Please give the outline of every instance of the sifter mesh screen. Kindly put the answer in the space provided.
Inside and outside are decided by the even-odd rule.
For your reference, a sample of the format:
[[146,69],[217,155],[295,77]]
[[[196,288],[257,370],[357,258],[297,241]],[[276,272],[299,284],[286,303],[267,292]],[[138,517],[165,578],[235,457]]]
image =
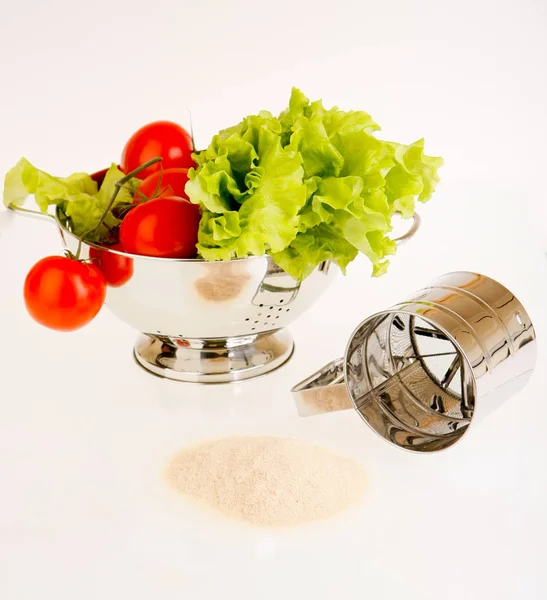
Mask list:
[[360,413],[377,431],[390,438],[404,436],[405,442],[397,441],[401,445],[431,444],[461,433],[468,424],[473,412],[463,383],[462,358],[460,351],[445,334],[420,317],[402,312],[390,313],[370,322],[355,339],[348,368],[350,383],[350,392]]
[[462,393],[461,355],[450,340],[441,332],[435,329],[427,322],[417,317],[411,317],[410,322],[410,333],[412,345],[417,356],[431,376],[440,387],[460,397]]

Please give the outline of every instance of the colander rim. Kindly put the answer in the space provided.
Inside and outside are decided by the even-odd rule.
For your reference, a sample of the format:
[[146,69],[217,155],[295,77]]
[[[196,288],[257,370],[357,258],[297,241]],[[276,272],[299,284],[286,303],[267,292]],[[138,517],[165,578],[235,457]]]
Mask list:
[[[212,264],[234,263],[237,262],[262,260],[271,258],[267,254],[256,256],[249,256],[241,258],[235,258],[225,261],[208,261],[202,258],[170,258],[149,256],[129,253],[106,246],[87,241],[83,241],[84,244],[97,250],[107,251],[120,256],[129,257],[133,259],[142,259],[152,261],[160,261],[163,263],[179,263],[184,264],[189,263]],[[71,232],[66,223],[67,219],[62,217],[58,206],[55,211],[55,220],[61,231],[61,235],[66,234],[72,238],[78,240],[77,236]]]

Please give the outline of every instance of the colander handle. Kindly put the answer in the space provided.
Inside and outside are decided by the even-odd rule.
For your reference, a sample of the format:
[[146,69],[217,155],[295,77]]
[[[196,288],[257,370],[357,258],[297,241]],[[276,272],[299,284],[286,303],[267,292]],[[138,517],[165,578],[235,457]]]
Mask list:
[[44,213],[28,209],[11,204],[7,208],[15,213],[19,214],[28,218],[45,221],[52,223],[57,223],[56,219],[54,215],[48,213]]
[[405,243],[409,240],[415,235],[419,228],[421,224],[421,219],[418,213],[415,213],[412,217],[412,224],[408,231],[393,240],[398,246],[399,246]]
[[49,213],[43,213],[36,211],[13,205],[9,205],[7,209],[25,217],[48,222],[56,225],[63,245],[64,249],[67,249],[67,245],[64,236],[63,231],[56,216]]
[[301,282],[295,280],[276,264],[271,257],[268,257],[268,264],[267,271],[259,287],[252,300],[252,304],[256,306],[260,306],[269,304],[277,306],[286,306],[292,302],[296,297],[300,289]]

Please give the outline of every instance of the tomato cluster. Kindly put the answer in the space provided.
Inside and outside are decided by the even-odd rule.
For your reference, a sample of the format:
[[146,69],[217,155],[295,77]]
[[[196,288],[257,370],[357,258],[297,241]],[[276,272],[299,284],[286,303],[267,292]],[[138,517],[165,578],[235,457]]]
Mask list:
[[[185,186],[188,180],[188,169],[194,166],[192,137],[183,127],[167,121],[158,121],[147,125],[135,132],[124,147],[121,160],[121,169],[126,175],[136,171],[135,176],[142,180],[134,197],[134,203],[126,212],[119,229],[119,242],[103,249],[90,248],[90,261],[81,261],[78,256],[52,256],[42,259],[32,267],[25,280],[24,297],[28,312],[39,323],[57,331],[71,331],[83,327],[97,315],[105,299],[107,286],[118,287],[128,282],[133,274],[133,260],[129,254],[168,258],[194,258],[196,254],[197,235],[200,218],[199,207],[190,202],[185,192]],[[162,160],[144,167],[158,157]],[[100,186],[100,173],[94,177]]]
[[136,195],[135,201],[138,205],[129,212],[122,222],[119,235],[122,248],[128,253],[166,258],[193,258],[196,254],[197,233],[200,217],[199,208],[189,202],[184,190],[188,177],[188,168],[193,166],[192,154],[193,150],[192,138],[181,126],[165,121],[159,121],[145,126],[137,131],[128,141],[123,151],[121,168],[126,173],[131,172],[148,161],[158,156],[163,160],[143,170],[137,176],[143,180]]

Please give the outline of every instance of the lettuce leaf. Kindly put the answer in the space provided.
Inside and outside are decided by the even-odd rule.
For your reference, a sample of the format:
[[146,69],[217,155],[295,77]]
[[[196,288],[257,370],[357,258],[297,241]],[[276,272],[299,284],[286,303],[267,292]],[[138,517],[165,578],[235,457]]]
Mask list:
[[248,118],[240,125],[220,133],[205,152],[207,158],[198,169],[192,172],[186,190],[192,202],[201,204],[203,208],[198,237],[198,251],[205,260],[220,260],[281,251],[293,241],[299,230],[299,212],[305,205],[308,195],[301,155],[288,148],[282,148],[279,125],[267,112],[257,116]]
[[[66,178],[55,177],[36,168],[23,157],[5,176],[3,195],[3,201],[6,206],[22,206],[29,195],[34,195],[35,201],[41,212],[47,213],[50,206],[59,206],[70,219],[72,230],[76,235],[81,235],[94,229],[114,193],[115,185],[124,175],[114,163],[109,168],[99,190],[96,182],[86,173],[76,173]],[[94,238],[99,241],[107,238],[111,229],[119,225],[120,221],[110,211]],[[114,206],[132,202],[131,181],[126,188],[122,188],[118,194]]]
[[389,263],[386,257],[396,252],[396,245],[390,237],[392,216],[397,212],[407,219],[414,214],[416,200],[427,201],[435,190],[442,158],[425,156],[423,139],[408,146],[381,140],[373,134],[380,129],[368,113],[360,111],[343,111],[337,108],[325,109],[321,101],[311,102],[300,90],[293,88],[288,108],[276,118],[265,110],[216,135],[207,149],[195,155],[197,168],[191,171],[186,190],[191,201],[202,206],[198,251],[205,260],[223,260],[255,254],[269,253],[283,269],[297,279],[305,279],[323,260],[332,260],[344,270],[360,251],[372,262],[372,274],[376,276],[386,273]]
[[319,263],[329,260],[336,262],[344,273],[347,266],[358,255],[358,250],[343,237],[326,224],[322,223],[302,233],[298,233],[289,247],[279,253],[272,253],[273,258],[279,266],[297,280],[303,280],[311,274]]
[[23,158],[6,174],[4,186],[3,199],[5,206],[12,204],[20,207],[30,194],[34,194],[36,203],[42,212],[46,212],[49,205],[57,205],[67,197],[76,198],[89,196],[98,192],[97,184],[87,175],[83,173],[76,173],[65,179],[54,177],[36,168],[27,159]]

